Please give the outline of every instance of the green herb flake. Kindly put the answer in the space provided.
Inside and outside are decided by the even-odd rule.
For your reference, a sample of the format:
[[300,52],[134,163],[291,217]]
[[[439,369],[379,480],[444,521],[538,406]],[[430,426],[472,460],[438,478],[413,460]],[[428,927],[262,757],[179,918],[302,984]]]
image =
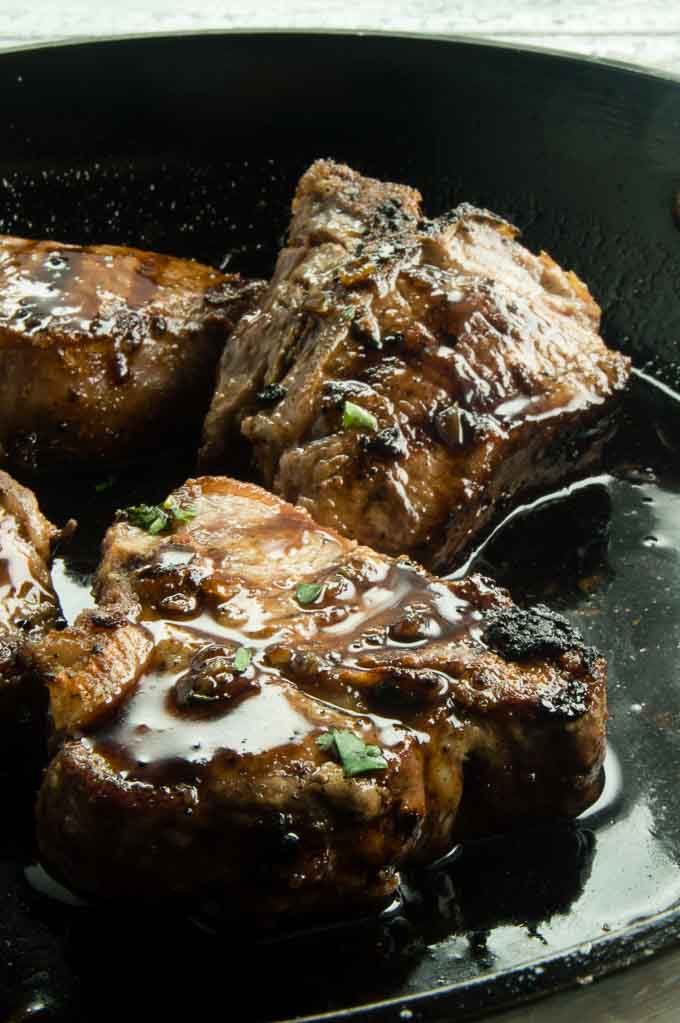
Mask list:
[[342,419],[342,425],[344,430],[357,430],[374,432],[378,430],[378,421],[371,413],[361,407],[350,401],[345,401],[343,406]]
[[252,651],[246,647],[239,647],[236,652],[233,661],[233,667],[238,672],[242,672],[246,670],[252,659]]
[[319,747],[324,751],[329,752],[335,748],[335,739],[333,731],[328,731],[317,737],[316,742]]
[[378,746],[365,744],[353,731],[332,729],[316,739],[317,745],[326,752],[332,752],[334,747],[346,777],[351,777],[376,770],[385,770],[388,766],[387,762]]
[[130,524],[153,534],[157,534],[167,528],[169,521],[169,515],[159,506],[155,506],[144,504],[126,507],[123,512]]
[[295,592],[295,596],[299,603],[305,605],[314,603],[321,594],[323,588],[322,585],[315,583],[302,583],[297,588]]
[[181,509],[172,499],[167,499],[163,504],[163,509],[170,513],[175,522],[181,523],[185,523],[196,517],[197,512],[194,506],[187,506]]
[[183,523],[195,517],[197,511],[192,507],[181,508],[169,498],[161,506],[143,504],[128,507],[122,511],[128,522],[132,525],[145,530],[151,534],[156,535],[172,527],[174,523]]

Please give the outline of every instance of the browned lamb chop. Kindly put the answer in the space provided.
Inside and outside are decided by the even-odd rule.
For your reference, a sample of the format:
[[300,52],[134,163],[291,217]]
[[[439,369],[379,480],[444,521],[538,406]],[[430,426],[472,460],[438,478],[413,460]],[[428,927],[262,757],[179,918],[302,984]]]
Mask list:
[[228,334],[262,286],[187,260],[108,245],[81,246],[6,237],[0,239],[0,372],[3,382],[3,399],[0,411],[0,447],[9,461],[35,470],[64,463],[125,460],[197,434],[211,396],[216,366]]
[[51,582],[49,567],[52,548],[61,532],[42,515],[32,492],[15,481],[7,473],[0,471],[0,732],[2,751],[0,759],[5,760],[4,753],[23,735],[23,725],[34,726],[37,713],[46,711],[47,693],[28,669],[25,657],[26,644],[45,635],[61,621],[59,603]]
[[288,245],[280,254],[273,280],[253,312],[241,321],[221,359],[217,390],[204,428],[203,465],[226,469],[242,456],[242,438],[250,447],[255,476],[275,492],[309,510],[317,521],[388,554],[408,553],[437,571],[449,568],[497,515],[533,491],[553,486],[594,464],[611,429],[616,400],[628,380],[629,360],[606,347],[598,335],[600,310],[582,280],[559,267],[547,254],[533,255],[517,241],[517,230],[493,214],[464,205],[435,220],[422,219],[419,194],[408,187],[375,181],[329,161],[318,161],[301,179],[294,202]]
[[503,591],[479,576],[456,582],[437,580],[410,560],[385,557],[313,522],[307,513],[253,486],[217,476],[190,480],[161,507],[138,506],[108,531],[96,584],[98,606],[36,646],[33,663],[50,686],[55,752],[42,786],[37,816],[40,851],[47,868],[74,889],[102,896],[191,897],[255,919],[285,912],[340,911],[391,897],[402,864],[435,860],[462,839],[547,818],[575,816],[598,797],[604,744],[605,663],[562,617],[543,607],[520,611]]

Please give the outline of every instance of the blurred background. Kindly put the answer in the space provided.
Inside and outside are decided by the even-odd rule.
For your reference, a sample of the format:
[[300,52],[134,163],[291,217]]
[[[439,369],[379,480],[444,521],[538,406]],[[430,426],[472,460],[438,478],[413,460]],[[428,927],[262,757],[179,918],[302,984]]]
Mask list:
[[331,28],[459,34],[569,51],[639,64],[680,74],[680,4],[672,0],[478,0],[346,0],[235,0],[231,2],[152,0],[144,4],[130,0],[0,0],[0,48],[77,37],[96,37],[135,33],[254,28]]

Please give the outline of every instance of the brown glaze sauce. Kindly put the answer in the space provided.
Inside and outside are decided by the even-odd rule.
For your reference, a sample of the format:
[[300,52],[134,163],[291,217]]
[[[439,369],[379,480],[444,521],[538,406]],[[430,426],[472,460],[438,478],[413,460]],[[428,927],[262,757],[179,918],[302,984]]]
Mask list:
[[[30,336],[39,334],[57,323],[65,333],[93,333],[105,334],[111,329],[114,319],[123,309],[140,310],[156,296],[158,286],[151,273],[144,272],[144,267],[131,252],[127,258],[123,249],[117,257],[105,252],[97,253],[52,243],[18,241],[14,244],[8,242],[0,252],[0,277],[3,287],[0,317],[15,330]],[[125,286],[125,294],[115,293],[115,287]],[[97,279],[101,274],[102,282],[109,281],[109,288],[103,287]]]
[[[435,640],[476,639],[481,635],[481,613],[441,582],[432,582],[409,563],[349,559],[318,576],[323,588],[315,602],[306,605],[297,600],[294,581],[273,595],[236,582],[211,564],[208,577],[213,594],[202,594],[194,613],[177,618],[163,615],[147,603],[141,619],[157,641],[151,664],[114,718],[83,740],[109,760],[127,779],[169,784],[180,776],[196,775],[218,754],[252,755],[290,753],[344,717],[343,727],[350,727],[386,748],[398,746],[408,733],[426,744],[429,735],[417,729],[417,714],[413,715],[410,728],[399,720],[372,713],[363,694],[374,686],[382,671],[373,663],[376,650],[412,650]],[[178,578],[183,572],[185,598],[187,572],[201,556],[175,542],[158,547],[152,563]],[[284,530],[264,557],[290,557],[294,544],[319,543],[318,531],[302,531],[294,541]],[[207,664],[209,687],[193,701],[184,701],[192,671],[205,690]],[[244,671],[233,671],[233,655],[244,646],[252,656]],[[218,602],[214,592],[232,589],[229,600]],[[441,673],[441,692],[444,697],[447,679]]]
[[[546,388],[545,380],[554,377],[555,313],[549,288],[538,301],[530,288],[525,294],[485,275],[481,266],[457,266],[460,255],[458,242],[449,254],[446,243],[425,235],[386,254],[384,242],[369,244],[353,271],[340,278],[348,292],[330,308],[346,310],[348,301],[355,312],[351,328],[356,342],[352,353],[379,392],[399,402],[402,387],[392,388],[390,378],[407,364],[412,375],[415,363],[430,387],[439,391],[436,400],[453,399],[471,415],[495,415],[498,431],[509,431],[526,423],[541,422],[605,403],[610,384],[623,385],[627,373],[588,341],[588,330],[573,311],[561,310],[565,322],[592,348],[590,373],[578,360],[574,340],[567,332],[558,349],[565,386]],[[467,342],[480,335],[488,348],[479,355]],[[497,347],[502,336],[512,339],[514,356],[509,362],[505,346]],[[444,223],[431,221],[429,231],[447,233]],[[391,364],[384,351],[396,347],[398,357]],[[495,231],[482,230],[482,236],[497,242]],[[369,338],[363,323],[369,319],[372,325]],[[366,305],[367,285],[371,292],[371,301]],[[372,250],[382,254],[372,261]],[[607,385],[602,374],[612,376]],[[313,284],[321,285],[323,274]]]
[[[150,340],[162,341],[184,330],[196,304],[192,289],[183,291],[187,276],[186,268],[179,274],[172,258],[121,247],[97,246],[83,248],[51,242],[36,242],[11,238],[0,244],[0,337],[3,327],[13,339],[18,335],[27,339],[35,346],[53,347],[56,342],[62,355],[69,362],[68,348],[80,349],[84,341],[92,359],[109,353],[112,382],[121,385],[130,377],[132,357]],[[219,272],[196,267],[193,289],[197,293],[220,283],[222,276]]]
[[37,612],[43,615],[46,609],[56,609],[56,598],[44,581],[37,578],[34,572],[34,564],[36,556],[19,534],[13,516],[0,517],[0,629],[10,630],[19,625],[22,620],[30,623]]

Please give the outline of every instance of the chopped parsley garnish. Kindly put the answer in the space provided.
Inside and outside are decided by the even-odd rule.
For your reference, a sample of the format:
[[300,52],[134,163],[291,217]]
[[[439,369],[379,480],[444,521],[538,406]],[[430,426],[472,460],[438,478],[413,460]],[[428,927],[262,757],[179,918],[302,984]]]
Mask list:
[[195,507],[189,506],[181,509],[172,499],[167,499],[163,504],[163,508],[169,512],[175,522],[185,523],[195,518],[197,513]]
[[342,425],[344,430],[359,430],[375,432],[378,428],[378,421],[371,413],[361,407],[350,401],[345,401],[343,406],[342,419]]
[[106,479],[96,483],[94,488],[97,493],[101,493],[110,490],[114,485],[116,481],[116,476],[111,473]]
[[313,583],[302,583],[296,588],[295,596],[299,603],[304,604],[310,604],[315,602],[321,594],[323,588],[321,584]]
[[172,499],[168,499],[161,505],[152,505],[142,504],[135,506],[130,506],[122,511],[129,523],[145,530],[151,534],[155,535],[171,528],[176,523],[184,523],[194,518],[197,512],[191,505],[181,509]]
[[265,404],[275,404],[284,398],[287,393],[286,387],[277,383],[269,383],[257,395],[257,400]]
[[332,729],[316,739],[317,744],[323,751],[336,753],[342,766],[345,776],[351,777],[374,770],[385,770],[389,766],[378,746],[365,744],[362,739],[352,732],[345,729]]
[[141,504],[137,506],[130,506],[124,510],[124,514],[131,525],[141,528],[153,534],[157,534],[167,528],[169,521],[169,516],[160,506],[156,506]]
[[233,667],[238,672],[242,672],[246,670],[252,659],[252,651],[246,647],[239,647],[235,654],[233,661]]

